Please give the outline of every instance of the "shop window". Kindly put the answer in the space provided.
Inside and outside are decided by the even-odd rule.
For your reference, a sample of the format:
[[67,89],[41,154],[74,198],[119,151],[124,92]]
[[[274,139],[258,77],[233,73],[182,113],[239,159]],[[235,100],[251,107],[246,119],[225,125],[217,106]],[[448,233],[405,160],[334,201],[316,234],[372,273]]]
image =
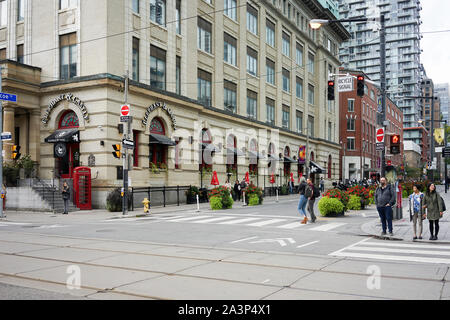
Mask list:
[[79,126],[79,121],[77,116],[74,111],[69,110],[61,116],[59,125],[59,129],[63,129],[78,128]]

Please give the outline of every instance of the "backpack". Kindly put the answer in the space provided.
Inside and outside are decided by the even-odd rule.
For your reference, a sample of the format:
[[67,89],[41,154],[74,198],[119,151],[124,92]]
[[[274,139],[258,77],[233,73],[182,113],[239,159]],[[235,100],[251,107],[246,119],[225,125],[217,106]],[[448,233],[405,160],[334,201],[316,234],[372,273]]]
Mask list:
[[320,193],[319,189],[314,186],[313,187],[313,194],[314,198],[316,198],[320,197]]
[[445,212],[446,210],[445,202],[443,198],[441,197],[443,196],[440,196],[442,204],[442,206],[443,210],[441,211]]

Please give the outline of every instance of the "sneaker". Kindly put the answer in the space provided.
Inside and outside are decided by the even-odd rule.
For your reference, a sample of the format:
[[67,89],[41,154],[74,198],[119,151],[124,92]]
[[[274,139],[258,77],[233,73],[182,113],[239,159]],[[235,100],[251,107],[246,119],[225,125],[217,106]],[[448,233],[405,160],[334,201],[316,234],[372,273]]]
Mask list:
[[417,236],[414,236],[413,239],[413,241],[418,239]]
[[434,236],[432,236],[428,239],[430,240],[434,240]]
[[419,236],[418,239],[422,240],[423,239],[422,236]]
[[438,240],[438,237],[436,236],[435,235],[434,240]]
[[381,236],[386,236],[386,232],[384,230],[381,234]]
[[393,236],[394,235],[393,232],[389,232],[389,236]]

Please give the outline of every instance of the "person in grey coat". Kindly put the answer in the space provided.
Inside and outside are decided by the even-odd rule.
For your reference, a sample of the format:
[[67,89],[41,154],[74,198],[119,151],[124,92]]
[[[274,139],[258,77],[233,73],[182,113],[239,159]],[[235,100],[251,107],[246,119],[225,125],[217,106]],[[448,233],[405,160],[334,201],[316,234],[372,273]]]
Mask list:
[[392,207],[396,204],[396,200],[395,187],[390,184],[388,184],[386,178],[382,177],[380,180],[380,186],[376,189],[374,199],[375,197],[375,204],[381,220],[382,226],[382,231],[381,235],[385,237],[387,228],[388,226],[390,236],[393,236],[393,227],[392,223],[393,215]]
[[428,187],[422,202],[423,208],[427,210],[425,217],[427,217],[429,221],[429,225],[430,231],[431,236],[429,240],[438,240],[439,224],[439,220],[443,215],[443,206],[442,199],[439,193],[436,192],[436,187],[432,182]]

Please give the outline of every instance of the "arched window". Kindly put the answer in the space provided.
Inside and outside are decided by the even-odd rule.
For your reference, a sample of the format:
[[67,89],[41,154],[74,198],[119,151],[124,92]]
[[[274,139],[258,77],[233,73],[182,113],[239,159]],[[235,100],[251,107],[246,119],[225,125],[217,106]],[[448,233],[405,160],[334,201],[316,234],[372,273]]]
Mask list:
[[291,163],[289,159],[290,157],[290,149],[287,145],[284,150],[284,175],[286,176],[290,175]]
[[314,152],[311,152],[310,157],[310,161],[314,161]]
[[257,175],[258,171],[258,147],[257,143],[255,139],[252,139],[249,144],[249,152],[250,150],[249,156],[250,154],[249,161],[249,171],[251,175]]
[[227,166],[226,164],[227,169],[227,173],[231,173],[235,174],[236,173],[237,163],[237,154],[235,150],[236,150],[237,146],[237,140],[235,136],[231,134],[227,137]]
[[328,171],[327,175],[328,179],[331,179],[332,177],[332,157],[333,156],[329,155],[328,160]]
[[79,126],[79,121],[77,116],[75,112],[71,110],[68,110],[61,116],[58,127],[59,129],[63,129],[78,128]]
[[[149,157],[150,167],[155,165],[159,168],[167,167],[167,145],[159,143],[150,143],[150,148]],[[153,118],[150,124],[150,134],[165,135],[165,128],[163,122],[157,118]]]
[[150,124],[150,133],[165,135],[165,129],[163,124],[160,119],[156,118],[153,118]]
[[204,168],[210,170],[208,169],[212,169],[212,154],[213,150],[209,149],[207,151],[207,146],[212,147],[211,144],[212,140],[211,137],[209,130],[205,128],[203,128],[201,133],[200,156],[199,171],[200,171]]

